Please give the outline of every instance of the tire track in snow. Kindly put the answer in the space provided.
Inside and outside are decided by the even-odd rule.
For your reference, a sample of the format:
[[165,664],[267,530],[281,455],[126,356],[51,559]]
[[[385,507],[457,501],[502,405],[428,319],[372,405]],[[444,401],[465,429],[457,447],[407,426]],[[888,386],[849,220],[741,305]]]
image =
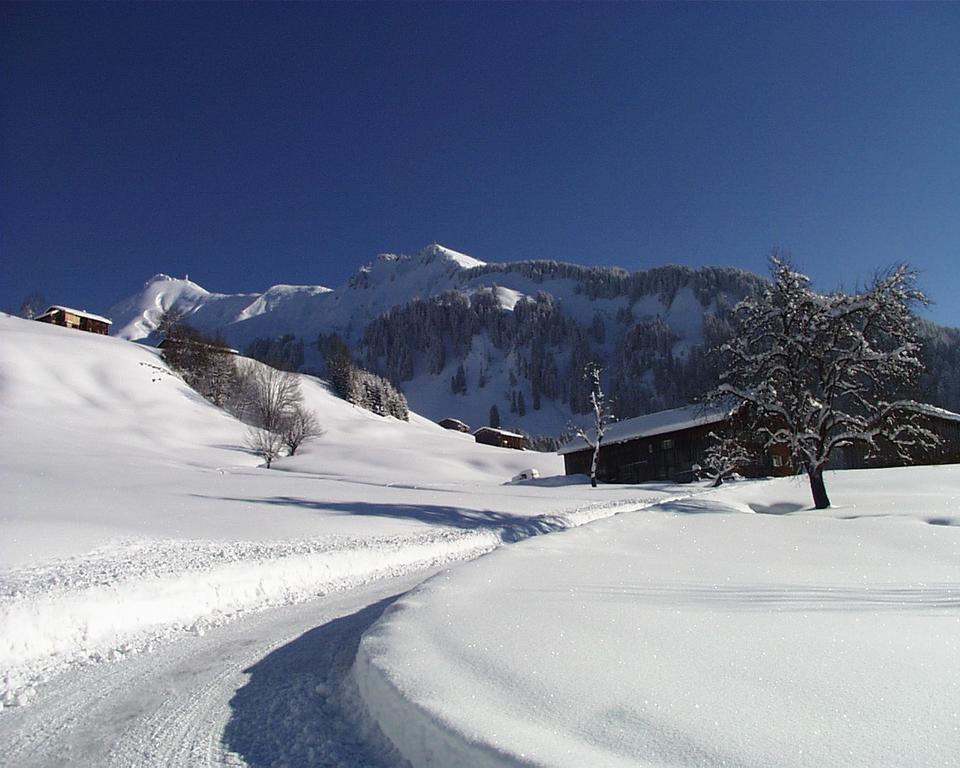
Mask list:
[[239,542],[167,541],[154,544],[135,542],[59,563],[0,574],[0,708],[26,704],[39,685],[68,667],[136,654],[189,632],[200,633],[265,608],[297,603],[378,580],[476,557],[505,543],[569,528],[628,510],[640,509],[667,500],[659,496],[628,501],[583,505],[550,515],[494,517],[470,522],[470,527],[435,526],[418,535],[363,538],[338,537],[276,542]]
[[[318,599],[263,611],[195,636],[182,633],[152,653],[133,653],[116,661],[69,669],[39,689],[29,706],[0,711],[0,766],[146,766],[269,765],[280,761],[298,765],[399,765],[403,762],[361,713],[362,706],[352,694],[343,698],[340,687],[352,664],[361,634],[382,612],[380,601],[410,588],[454,559],[471,559],[503,543],[571,527],[619,513],[645,509],[667,500],[662,497],[612,505],[589,505],[554,516],[544,516],[519,530],[480,529],[477,533],[495,534],[495,542],[444,561],[415,561],[406,571],[395,569],[370,575],[381,580],[353,586]],[[310,685],[291,688],[290,679],[306,673],[285,668],[284,659],[306,653]],[[259,672],[274,678],[269,687],[257,682],[255,696],[248,693]],[[265,671],[262,665],[276,653],[279,660]],[[301,712],[282,712],[291,701]],[[283,689],[286,699],[279,700],[273,689]],[[337,630],[328,636],[323,634],[335,624]],[[261,751],[267,741],[274,751]],[[344,659],[343,647],[351,649]]]
[[[54,766],[100,766],[115,768],[137,766],[258,766],[285,763],[292,765],[397,765],[388,745],[372,746],[353,735],[360,726],[341,713],[337,691],[350,666],[360,636],[388,602],[432,574],[434,570],[377,583],[303,604],[278,608],[214,630],[202,637],[185,637],[157,651],[112,664],[92,666],[63,674],[38,693],[31,706],[7,710],[0,719],[0,767],[35,768]],[[316,631],[335,626],[334,632]]]

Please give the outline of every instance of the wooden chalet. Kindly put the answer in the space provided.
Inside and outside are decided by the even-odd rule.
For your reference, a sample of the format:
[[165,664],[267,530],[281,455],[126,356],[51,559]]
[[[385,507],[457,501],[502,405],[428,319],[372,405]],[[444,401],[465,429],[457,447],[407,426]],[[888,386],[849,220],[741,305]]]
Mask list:
[[905,461],[894,447],[882,439],[878,439],[879,452],[870,454],[866,446],[859,443],[843,446],[834,450],[830,458],[829,469],[842,469],[881,468],[918,464],[917,465],[960,463],[960,414],[926,404],[918,404],[916,410],[920,415],[920,422],[922,426],[938,436],[941,442],[936,448],[929,449],[917,448],[912,451],[910,461]]
[[444,418],[437,423],[445,429],[466,433],[470,433],[471,431],[470,427],[460,420],[453,418]]
[[479,443],[500,447],[522,450],[524,449],[524,436],[519,434],[496,428],[490,427],[483,427],[474,432],[475,441]]
[[[597,471],[598,479],[606,482],[637,483],[652,481],[686,482],[696,479],[711,442],[710,433],[730,425],[730,416],[723,410],[689,406],[617,422],[607,427],[601,447]],[[865,445],[853,444],[834,449],[828,469],[852,469],[923,464],[960,463],[960,415],[928,405],[917,405],[924,426],[941,438],[941,445],[933,450],[917,450],[909,461],[905,461],[893,447],[880,441],[880,454],[870,456]],[[752,463],[738,467],[738,472],[745,477],[784,476],[796,473],[786,446],[776,446],[766,450]],[[594,450],[581,438],[576,438],[558,451],[564,458],[566,475],[589,474]]]
[[[614,423],[607,427],[602,441],[597,471],[597,478],[605,482],[634,483],[653,481],[688,482],[697,478],[711,440],[710,433],[721,429],[730,417],[726,411],[695,405],[646,415]],[[576,438],[559,449],[563,457],[566,475],[590,473],[593,450],[582,438]],[[781,475],[792,473],[784,453],[774,452],[755,465],[742,467],[738,471],[747,476]]]
[[33,319],[42,322],[77,329],[101,335],[108,335],[112,321],[107,318],[84,311],[57,305],[48,308],[45,312]]

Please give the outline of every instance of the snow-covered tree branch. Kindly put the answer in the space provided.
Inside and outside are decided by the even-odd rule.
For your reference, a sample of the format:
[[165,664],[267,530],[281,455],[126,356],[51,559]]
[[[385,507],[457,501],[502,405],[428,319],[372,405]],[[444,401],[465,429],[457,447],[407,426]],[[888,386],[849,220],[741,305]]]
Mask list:
[[576,429],[576,435],[587,443],[593,450],[590,475],[592,487],[597,487],[597,471],[601,446],[606,427],[612,420],[610,405],[603,392],[600,379],[602,370],[597,364],[591,364],[586,367],[584,378],[588,380],[591,386],[590,401],[594,416],[594,424],[592,432],[588,432],[581,428]]
[[915,274],[904,264],[879,275],[862,293],[821,295],[809,289],[809,278],[794,269],[787,260],[774,253],[771,262],[773,282],[759,297],[742,301],[735,310],[737,328],[734,338],[722,347],[726,362],[717,394],[748,405],[753,421],[750,427],[765,439],[765,449],[779,444],[787,447],[796,466],[808,474],[816,508],[830,506],[822,475],[833,450],[857,442],[876,453],[886,446],[906,457],[913,446],[934,446],[937,438],[922,426],[919,404],[902,396],[914,385],[922,369],[912,306],[927,303],[924,294],[914,287]]

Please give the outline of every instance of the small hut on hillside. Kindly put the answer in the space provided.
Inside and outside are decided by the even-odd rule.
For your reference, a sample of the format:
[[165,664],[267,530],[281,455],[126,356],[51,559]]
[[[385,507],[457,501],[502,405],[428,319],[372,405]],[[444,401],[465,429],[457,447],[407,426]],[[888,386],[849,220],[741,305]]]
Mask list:
[[471,429],[468,425],[460,420],[453,418],[444,418],[437,423],[445,429],[465,433],[470,433]]
[[523,435],[492,427],[483,427],[474,432],[476,442],[489,445],[520,450],[524,450],[524,439]]
[[45,312],[33,319],[42,322],[77,329],[101,335],[108,335],[112,321],[107,318],[84,311],[57,305],[48,308]]

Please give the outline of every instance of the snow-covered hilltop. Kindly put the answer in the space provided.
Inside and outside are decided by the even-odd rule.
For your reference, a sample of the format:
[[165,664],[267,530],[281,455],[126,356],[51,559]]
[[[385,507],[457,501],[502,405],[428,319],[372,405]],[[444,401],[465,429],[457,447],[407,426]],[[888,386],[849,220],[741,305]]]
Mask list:
[[[602,365],[604,386],[613,399],[619,419],[689,404],[716,383],[716,359],[707,352],[730,336],[730,308],[761,285],[763,278],[740,269],[662,266],[631,273],[618,268],[580,266],[552,261],[486,263],[435,243],[413,256],[382,254],[339,287],[276,285],[261,293],[231,295],[211,292],[188,280],[156,275],[141,291],[111,309],[116,335],[129,340],[148,339],[163,312],[173,308],[199,329],[223,333],[230,345],[245,351],[255,340],[261,350],[282,336],[303,349],[303,370],[324,370],[318,339],[336,334],[345,340],[363,366],[399,385],[413,409],[432,419],[456,417],[476,428],[499,420],[502,427],[531,434],[556,436],[589,410],[585,365],[595,360]],[[939,406],[960,410],[960,355],[955,344],[960,332],[923,323],[921,329],[928,342],[924,399]]]
[[173,310],[186,316],[193,325],[204,330],[223,330],[232,342],[244,344],[259,336],[292,334],[306,338],[315,338],[318,333],[337,333],[349,339],[369,321],[391,308],[412,298],[453,289],[461,284],[457,277],[462,271],[485,266],[481,261],[438,245],[431,245],[414,257],[382,253],[370,264],[360,269],[345,285],[334,291],[324,286],[274,285],[262,293],[225,294],[210,292],[186,278],[176,278],[160,273],[148,280],[141,291],[113,307],[110,313],[116,328],[115,335],[131,341],[150,337],[164,311]]

